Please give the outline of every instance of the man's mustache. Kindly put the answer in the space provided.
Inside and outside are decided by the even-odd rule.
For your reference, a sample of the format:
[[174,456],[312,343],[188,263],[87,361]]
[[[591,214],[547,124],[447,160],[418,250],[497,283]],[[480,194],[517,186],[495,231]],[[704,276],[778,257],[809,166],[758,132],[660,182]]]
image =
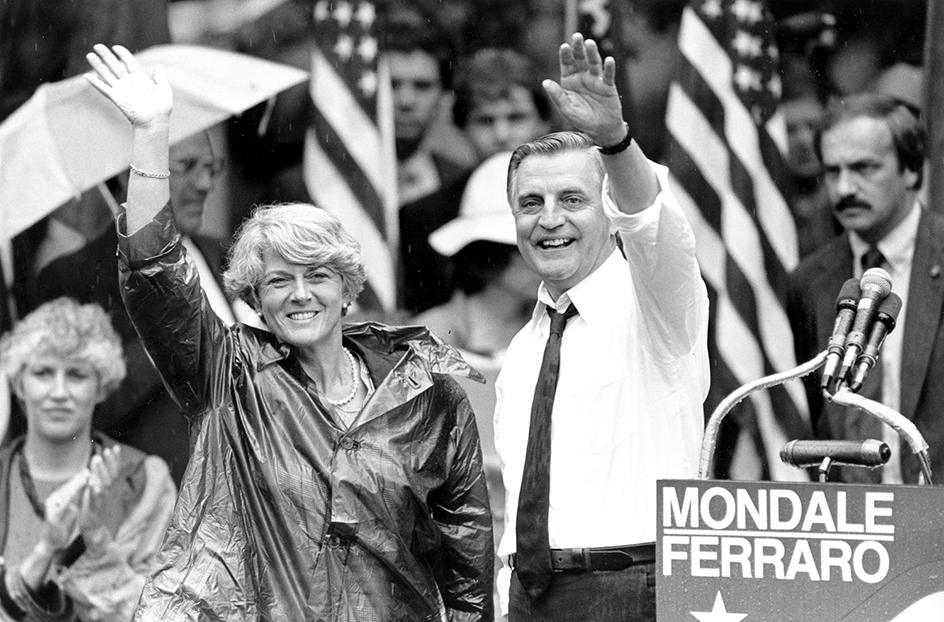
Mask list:
[[867,209],[871,209],[872,207],[869,203],[855,198],[846,198],[838,200],[834,205],[834,211],[842,211],[848,208],[852,208],[854,207]]

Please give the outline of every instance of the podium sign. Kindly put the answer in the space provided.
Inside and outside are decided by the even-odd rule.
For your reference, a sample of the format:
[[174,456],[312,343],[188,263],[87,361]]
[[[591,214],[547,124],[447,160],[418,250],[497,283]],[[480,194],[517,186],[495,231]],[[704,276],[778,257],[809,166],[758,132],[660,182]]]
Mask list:
[[783,622],[800,621],[892,622],[944,620],[944,488],[925,486],[897,486],[697,480],[663,480],[658,482],[657,615],[658,622]]

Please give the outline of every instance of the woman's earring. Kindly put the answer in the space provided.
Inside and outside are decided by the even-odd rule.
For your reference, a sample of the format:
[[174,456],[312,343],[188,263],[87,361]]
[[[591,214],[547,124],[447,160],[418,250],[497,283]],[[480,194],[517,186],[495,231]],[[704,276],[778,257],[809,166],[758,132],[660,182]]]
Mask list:
[[347,302],[342,305],[341,313],[342,317],[343,317],[347,315],[349,311],[351,306],[351,302]]

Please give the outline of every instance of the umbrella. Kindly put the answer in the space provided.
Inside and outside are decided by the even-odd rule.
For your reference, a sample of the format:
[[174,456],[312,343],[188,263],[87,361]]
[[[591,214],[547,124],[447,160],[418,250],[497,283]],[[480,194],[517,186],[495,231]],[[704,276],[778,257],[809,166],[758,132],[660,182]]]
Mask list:
[[[0,238],[11,238],[71,199],[127,168],[130,156],[132,133],[130,122],[80,75],[66,80],[42,85],[31,98],[0,125]],[[306,71],[230,51],[193,45],[161,45],[135,54],[144,68],[149,69],[160,63],[173,89],[175,105],[171,117],[170,139],[172,144],[240,113],[290,87],[304,82],[309,75]]]

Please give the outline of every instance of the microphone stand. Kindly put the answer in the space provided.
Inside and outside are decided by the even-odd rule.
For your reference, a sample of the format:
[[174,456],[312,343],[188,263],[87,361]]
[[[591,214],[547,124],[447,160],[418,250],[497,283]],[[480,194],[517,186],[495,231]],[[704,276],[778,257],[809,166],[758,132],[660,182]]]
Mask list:
[[706,426],[702,444],[698,478],[707,480],[714,464],[714,454],[717,442],[717,437],[721,422],[730,410],[749,395],[806,375],[825,364],[828,350],[824,350],[810,361],[787,371],[773,374],[743,385],[731,393],[720,402],[713,412]]
[[929,446],[912,421],[908,419],[898,412],[880,403],[857,394],[850,390],[845,386],[843,386],[831,396],[831,401],[842,406],[850,406],[862,411],[880,420],[894,429],[900,436],[906,440],[919,461],[921,472],[919,484],[933,484],[932,474],[928,452]]
[[[773,374],[743,385],[724,398],[715,409],[707,422],[702,443],[698,475],[698,479],[708,479],[714,464],[714,457],[720,425],[724,418],[737,404],[750,395],[760,390],[765,390],[811,373],[824,364],[829,350],[824,350],[811,360],[790,370]],[[876,418],[889,425],[908,442],[920,462],[921,470],[920,484],[930,485],[933,481],[928,453],[928,446],[920,433],[912,422],[896,411],[884,405],[856,394],[844,386],[828,398],[837,404],[854,407]]]

